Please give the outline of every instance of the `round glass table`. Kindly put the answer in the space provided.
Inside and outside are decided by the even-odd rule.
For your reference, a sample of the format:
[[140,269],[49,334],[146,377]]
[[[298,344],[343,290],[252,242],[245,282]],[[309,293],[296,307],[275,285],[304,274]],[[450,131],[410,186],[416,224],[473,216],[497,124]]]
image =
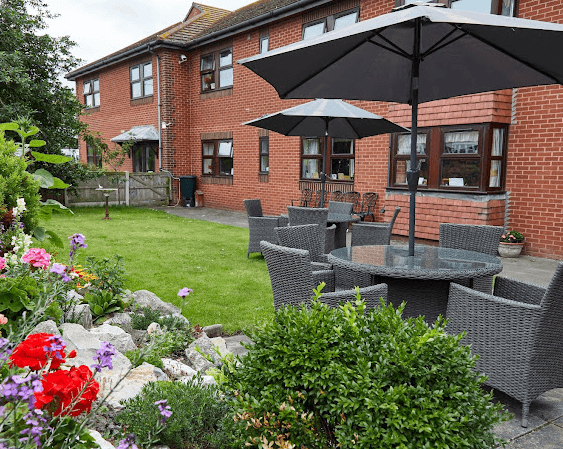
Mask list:
[[[500,273],[502,269],[502,263],[498,258],[477,252],[422,245],[415,245],[415,256],[408,256],[408,247],[392,245],[363,246],[345,247],[333,250],[327,258],[336,268],[336,273],[348,273],[347,279],[354,279],[353,273],[368,274],[372,285],[383,283],[388,285],[388,301],[396,307],[403,301],[407,302],[402,315],[406,317],[424,315],[427,322],[433,323],[440,313],[445,317],[450,283],[455,282],[473,288],[473,280]],[[343,288],[351,288],[355,285],[344,285]]]

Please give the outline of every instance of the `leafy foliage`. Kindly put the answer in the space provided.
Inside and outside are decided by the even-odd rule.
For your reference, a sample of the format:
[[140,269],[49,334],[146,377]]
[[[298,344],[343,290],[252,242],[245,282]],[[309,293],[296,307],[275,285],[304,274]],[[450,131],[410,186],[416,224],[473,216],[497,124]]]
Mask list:
[[136,312],[131,315],[131,324],[133,329],[140,330],[146,330],[150,324],[154,322],[170,330],[184,330],[188,328],[189,324],[183,319],[179,317],[161,315],[160,312],[149,307],[142,307]]
[[117,295],[122,293],[126,274],[123,265],[123,257],[116,254],[113,259],[107,258],[102,258],[101,260],[93,256],[88,256],[86,259],[86,267],[88,271],[97,278],[91,280],[93,287],[99,290],[108,290]]
[[214,386],[201,386],[198,380],[194,379],[191,383],[184,384],[177,382],[156,382],[145,385],[141,393],[136,397],[125,402],[125,409],[117,416],[116,420],[124,426],[126,433],[135,433],[141,441],[147,441],[150,432],[154,432],[160,416],[153,403],[158,400],[166,399],[172,410],[172,416],[167,420],[165,428],[159,436],[162,443],[175,448],[208,448],[221,449],[240,448],[235,443],[233,423],[231,416],[232,411],[228,405],[220,399]]
[[152,334],[150,336],[151,341],[148,347],[133,351],[127,351],[125,354],[135,366],[140,366],[143,362],[147,362],[164,369],[160,359],[174,355],[181,355],[184,351],[194,339],[192,335],[192,329],[187,325],[184,329]]
[[92,315],[95,320],[100,318],[108,314],[116,312],[121,312],[124,308],[124,304],[119,295],[116,295],[110,291],[93,290],[92,292],[86,294],[85,300],[89,305]]
[[448,448],[455,447],[492,448],[497,443],[491,427],[504,418],[499,413],[502,405],[492,405],[491,398],[480,389],[484,378],[473,371],[474,360],[468,347],[458,345],[462,336],[447,335],[444,331],[444,322],[439,320],[430,328],[421,318],[405,320],[401,318],[402,306],[396,311],[392,306],[379,308],[364,315],[365,304],[359,302],[332,309],[315,300],[310,308],[283,308],[276,315],[276,319],[250,336],[254,342],[243,362],[233,370],[225,370],[225,392],[236,396],[232,403],[237,409],[235,418],[246,439],[246,444],[268,447],[324,448],[335,445],[345,448]]

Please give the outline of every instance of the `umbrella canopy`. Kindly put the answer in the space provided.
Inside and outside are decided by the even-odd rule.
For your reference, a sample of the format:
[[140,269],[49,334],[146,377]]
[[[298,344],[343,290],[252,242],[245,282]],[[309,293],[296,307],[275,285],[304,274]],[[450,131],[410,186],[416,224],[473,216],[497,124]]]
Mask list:
[[287,136],[308,136],[325,137],[321,177],[321,204],[324,204],[326,175],[324,171],[325,167],[327,150],[327,136],[334,137],[356,139],[382,134],[409,131],[408,129],[387,120],[382,117],[337,99],[317,99],[317,100],[267,115],[242,124],[254,126],[274,131]]
[[416,155],[418,103],[455,96],[515,87],[563,83],[563,58],[559,57],[563,42],[563,25],[488,14],[449,9],[440,4],[415,2],[392,12],[306,41],[302,41],[239,61],[271,84],[282,98],[336,98],[398,102],[412,104],[411,149],[411,169],[407,172],[409,189],[411,193],[409,221],[409,254],[414,255],[415,200],[418,178]]

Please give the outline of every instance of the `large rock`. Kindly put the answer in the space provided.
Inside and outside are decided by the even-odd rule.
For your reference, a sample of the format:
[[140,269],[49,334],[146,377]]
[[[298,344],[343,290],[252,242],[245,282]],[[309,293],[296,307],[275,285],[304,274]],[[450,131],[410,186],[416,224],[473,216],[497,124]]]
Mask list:
[[131,323],[132,321],[130,313],[124,312],[126,313],[116,313],[110,318],[105,321],[105,324],[109,324],[118,326],[130,334],[133,329]]
[[99,432],[95,430],[89,429],[88,431],[98,445],[99,445],[100,449],[115,449],[115,446],[114,446],[102,437],[102,436]]
[[172,359],[166,358],[161,359],[164,367],[164,372],[172,379],[176,380],[183,377],[193,377],[198,374],[194,369],[178,361]]
[[[214,348],[220,344],[220,342],[214,343],[214,341],[208,337],[204,332],[203,335],[189,345],[185,352],[189,362],[192,368],[201,373],[204,373],[216,363],[221,359]],[[199,351],[195,349],[196,347],[200,350]],[[214,361],[212,363],[209,359]],[[224,349],[226,352],[226,347]]]
[[61,334],[56,324],[53,320],[47,320],[40,323],[31,331],[29,335],[40,333],[43,333],[55,335],[61,335]]
[[125,407],[119,402],[133,398],[140,393],[144,385],[150,382],[170,380],[163,371],[156,367],[145,362],[141,365],[131,370],[122,381],[120,376],[116,376],[111,371],[107,372],[102,372],[103,376],[98,382],[100,383],[100,392],[97,398],[105,398],[107,404],[115,408],[121,408]]
[[66,311],[65,316],[65,322],[76,323],[80,324],[86,329],[90,329],[92,326],[92,315],[88,304],[79,304],[71,307]]
[[215,325],[211,325],[203,327],[203,330],[209,338],[219,337],[222,333],[223,332],[223,328],[221,324],[213,324]]
[[137,347],[133,340],[132,336],[119,327],[104,323],[102,326],[90,330],[90,332],[96,336],[102,341],[111,343],[119,352],[123,353],[137,349]]
[[[64,323],[61,328],[63,339],[67,345],[67,351],[69,352],[73,350],[77,350],[77,357],[72,359],[67,359],[67,363],[73,366],[85,365],[89,367],[94,364],[97,350],[101,348],[101,340],[94,334],[84,329],[81,325],[73,323]],[[115,355],[112,359],[113,368],[113,372],[118,373],[123,373],[129,370],[131,366],[131,361],[117,350]]]
[[162,301],[158,296],[151,292],[146,290],[140,290],[133,293],[133,297],[136,303],[142,306],[149,307],[154,310],[156,310],[166,315],[179,314],[181,309],[169,303]]

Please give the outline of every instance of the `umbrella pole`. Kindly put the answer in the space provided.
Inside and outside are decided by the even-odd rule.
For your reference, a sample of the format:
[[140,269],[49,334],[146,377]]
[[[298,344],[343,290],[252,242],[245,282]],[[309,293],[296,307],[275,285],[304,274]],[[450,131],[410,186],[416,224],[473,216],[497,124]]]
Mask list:
[[417,17],[415,25],[414,47],[412,64],[411,83],[411,103],[412,107],[411,120],[411,147],[410,168],[407,172],[407,180],[410,193],[409,224],[409,256],[414,256],[416,196],[420,170],[418,169],[417,156],[417,130],[418,108],[419,79],[420,57],[420,41],[421,19]]
[[329,119],[325,117],[325,131],[324,142],[323,153],[321,173],[321,189],[320,208],[324,207],[325,197],[325,191],[326,175],[325,171],[326,163],[327,151],[328,129],[328,125]]

